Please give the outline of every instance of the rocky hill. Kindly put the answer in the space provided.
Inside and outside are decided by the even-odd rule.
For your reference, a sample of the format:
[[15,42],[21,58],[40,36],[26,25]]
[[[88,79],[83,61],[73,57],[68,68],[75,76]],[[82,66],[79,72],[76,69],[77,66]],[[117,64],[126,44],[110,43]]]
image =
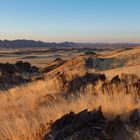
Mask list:
[[[87,71],[100,72],[105,73],[109,71],[109,70],[113,72],[114,71],[118,69],[122,69],[124,71],[120,71],[126,73],[128,68],[129,69],[133,70],[139,70],[134,68],[140,66],[140,47],[136,47],[136,48],[123,49],[115,51],[112,52],[108,54],[104,53],[88,53],[82,54],[66,61],[64,62],[66,63],[61,63],[61,65],[55,65],[55,68],[51,67],[51,70],[45,72],[51,75],[56,73],[59,72],[79,71]],[[49,67],[48,65],[46,68],[46,70],[48,66]],[[130,72],[129,70],[128,72]],[[132,72],[134,73],[136,72]]]

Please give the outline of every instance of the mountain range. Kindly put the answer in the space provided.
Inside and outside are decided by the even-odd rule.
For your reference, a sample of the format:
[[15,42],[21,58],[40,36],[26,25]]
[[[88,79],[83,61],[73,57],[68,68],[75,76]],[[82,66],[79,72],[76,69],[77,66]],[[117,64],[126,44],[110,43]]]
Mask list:
[[134,46],[138,46],[140,44],[136,43],[119,43],[115,44],[111,43],[80,43],[68,42],[54,43],[53,41],[53,43],[38,41],[33,40],[29,40],[21,39],[23,40],[17,39],[19,40],[0,40],[0,48],[41,48],[45,47],[46,49],[46,47],[51,48],[49,47],[53,48],[62,47],[60,48],[71,47],[79,47],[86,48],[84,47],[93,48],[98,48],[96,47],[105,48],[121,48],[121,47],[125,48]]

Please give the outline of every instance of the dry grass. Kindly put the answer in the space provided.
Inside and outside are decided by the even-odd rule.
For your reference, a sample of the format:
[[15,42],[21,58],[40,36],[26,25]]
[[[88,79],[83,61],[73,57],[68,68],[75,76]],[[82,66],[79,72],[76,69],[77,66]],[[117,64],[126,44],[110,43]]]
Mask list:
[[[92,85],[88,85],[86,89],[83,93],[78,99],[74,99],[70,101],[60,98],[55,94],[61,92],[61,85],[59,80],[55,79],[50,80],[35,82],[37,83],[32,83],[24,87],[20,87],[12,89],[7,92],[0,93],[0,140],[40,140],[48,128],[49,124],[48,124],[51,120],[54,121],[62,116],[62,115],[71,111],[78,112],[82,110],[87,108],[90,110],[97,107],[101,105],[104,113],[108,118],[112,117],[117,114],[125,114],[126,118],[131,110],[132,111],[135,108],[140,108],[139,98],[137,97],[135,93],[127,94],[127,95],[117,91],[116,93],[112,94],[107,93],[103,94],[100,89],[100,86],[96,87],[98,92],[97,96],[93,96],[94,89]],[[41,105],[37,104],[41,97],[45,96],[47,94],[51,94],[57,98],[57,102],[51,104],[47,104]],[[136,132],[136,138],[138,135]],[[119,90],[122,91],[124,90]]]
[[135,140],[140,140],[140,130],[135,131],[137,132],[132,132],[134,133],[133,138]]

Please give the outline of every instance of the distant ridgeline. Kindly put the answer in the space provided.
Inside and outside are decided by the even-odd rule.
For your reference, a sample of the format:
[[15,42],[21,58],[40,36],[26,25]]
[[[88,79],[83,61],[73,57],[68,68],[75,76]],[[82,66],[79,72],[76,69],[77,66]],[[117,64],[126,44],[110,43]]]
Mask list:
[[0,48],[30,48],[34,47],[38,48],[39,47],[49,47],[53,48],[58,47],[83,47],[96,48],[100,47],[101,48],[121,48],[121,47],[125,48],[129,47],[136,46],[140,45],[140,44],[132,43],[122,43],[118,44],[102,43],[78,43],[70,42],[54,43],[50,43],[39,41],[30,40],[26,40],[22,39],[24,40],[0,40]]

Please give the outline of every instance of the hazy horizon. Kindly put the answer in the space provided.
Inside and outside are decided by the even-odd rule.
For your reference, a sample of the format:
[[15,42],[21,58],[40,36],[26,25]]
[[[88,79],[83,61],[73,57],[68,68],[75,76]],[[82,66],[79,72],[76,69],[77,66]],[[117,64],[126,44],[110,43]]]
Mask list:
[[82,42],[78,41],[80,42],[76,41],[71,41],[67,40],[61,41],[46,41],[34,39],[21,38],[9,39],[6,38],[2,39],[0,37],[0,41],[14,41],[19,40],[23,40],[27,41],[25,40],[30,41],[38,41],[36,42],[40,41],[46,43],[66,43],[64,42],[73,43],[81,43],[85,44],[83,43],[88,44],[140,44],[140,42],[88,42],[80,41]]
[[140,1],[138,0],[113,0],[115,1],[109,0],[76,0],[72,0],[68,1],[64,0],[39,0],[41,1],[33,0],[20,0],[22,1],[16,0],[1,0],[0,9],[0,18],[2,19],[0,23],[0,40],[8,39],[7,40],[23,39],[40,40],[46,42],[61,42],[70,41],[74,42],[105,43],[140,43],[140,20],[139,16],[140,12],[140,7],[139,9]]

